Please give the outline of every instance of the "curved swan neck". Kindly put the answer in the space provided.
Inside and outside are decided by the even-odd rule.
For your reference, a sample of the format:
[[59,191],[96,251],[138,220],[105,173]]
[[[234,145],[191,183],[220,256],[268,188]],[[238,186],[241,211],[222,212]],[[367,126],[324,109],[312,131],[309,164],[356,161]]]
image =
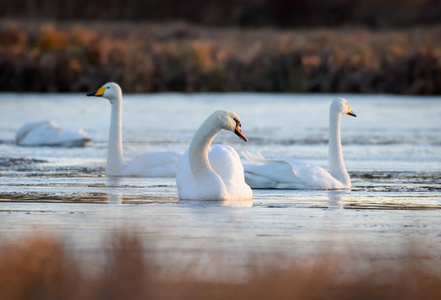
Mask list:
[[328,154],[329,162],[330,174],[339,181],[346,185],[350,184],[350,178],[345,167],[342,151],[341,145],[340,128],[340,113],[337,112],[331,109],[329,117],[329,156]]
[[196,180],[198,180],[209,173],[215,173],[211,166],[209,160],[208,156],[209,148],[214,138],[219,132],[222,129],[217,124],[215,119],[216,117],[212,115],[208,118],[205,121],[199,128],[196,132],[194,136],[190,145],[189,152],[189,161],[190,167],[194,176]]
[[122,97],[120,96],[114,99],[109,99],[111,104],[111,117],[109,133],[108,151],[106,169],[106,175],[119,175],[123,164],[123,158],[122,135]]

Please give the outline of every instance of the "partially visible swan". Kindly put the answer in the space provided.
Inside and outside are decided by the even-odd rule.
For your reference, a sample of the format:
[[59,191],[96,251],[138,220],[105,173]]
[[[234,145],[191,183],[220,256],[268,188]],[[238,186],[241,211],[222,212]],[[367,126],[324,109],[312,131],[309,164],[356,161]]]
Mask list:
[[53,121],[42,121],[40,122],[33,122],[23,125],[16,133],[16,144],[20,146],[42,146],[65,147],[84,147],[91,139],[87,137],[87,133],[82,129],[75,131],[65,128],[63,128]]
[[208,117],[196,132],[189,148],[181,157],[178,164],[176,180],[179,198],[189,200],[201,200],[244,201],[252,199],[252,190],[244,181],[243,167],[238,154],[232,147],[225,145],[215,145],[209,148],[214,138],[222,129],[232,131],[243,140],[247,141],[241,130],[241,125],[239,117],[234,113],[227,111],[216,111]]
[[245,175],[246,181],[252,188],[259,189],[267,189],[271,188],[278,189],[347,189],[351,187],[351,181],[344,164],[341,146],[340,131],[340,115],[345,114],[356,117],[344,98],[335,98],[330,105],[329,124],[329,151],[328,155],[329,163],[329,172],[322,168],[296,159],[269,160],[261,156],[252,155],[244,152],[242,153],[248,160],[265,163],[262,165],[256,165],[245,167]]
[[173,151],[153,152],[142,154],[135,157],[128,163],[124,165],[123,158],[122,133],[122,92],[120,86],[112,82],[108,82],[95,92],[86,94],[90,96],[102,97],[108,99],[111,105],[111,115],[107,161],[106,166],[106,176],[122,176],[145,177],[175,177],[176,173],[176,165],[181,154]]

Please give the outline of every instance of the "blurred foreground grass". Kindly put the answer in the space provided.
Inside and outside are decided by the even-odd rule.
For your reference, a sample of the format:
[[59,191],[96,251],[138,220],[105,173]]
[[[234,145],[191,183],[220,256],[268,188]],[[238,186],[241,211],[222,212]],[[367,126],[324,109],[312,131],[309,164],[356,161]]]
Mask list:
[[313,92],[423,94],[441,94],[441,26],[409,29],[375,31],[357,28],[279,30],[267,29],[217,29],[193,26],[181,23],[159,24],[125,23],[53,23],[17,21],[0,21],[0,91],[31,92],[83,92],[93,90],[108,81],[115,81],[121,84],[124,92],[161,92],[165,91],[188,92],[208,91],[213,92]]
[[[114,236],[111,243],[98,256],[104,260],[100,271],[93,274],[87,272],[83,262],[63,248],[62,243],[55,239],[36,235],[30,240],[24,240],[13,246],[0,246],[0,298],[12,300],[19,299],[258,299],[441,299],[441,274],[434,272],[440,268],[436,266],[429,270],[420,262],[427,258],[415,251],[409,251],[407,257],[391,260],[391,264],[383,265],[373,258],[360,256],[356,259],[349,259],[342,255],[335,256],[329,253],[311,260],[309,264],[281,264],[268,266],[264,269],[257,267],[258,256],[249,257],[250,273],[244,280],[227,282],[207,279],[199,279],[194,276],[197,271],[197,263],[189,266],[184,272],[174,274],[173,270],[167,270],[169,275],[178,275],[164,277],[161,268],[155,260],[154,254],[145,252],[139,239],[135,236],[123,235]],[[219,262],[211,260],[209,268],[222,268]]]

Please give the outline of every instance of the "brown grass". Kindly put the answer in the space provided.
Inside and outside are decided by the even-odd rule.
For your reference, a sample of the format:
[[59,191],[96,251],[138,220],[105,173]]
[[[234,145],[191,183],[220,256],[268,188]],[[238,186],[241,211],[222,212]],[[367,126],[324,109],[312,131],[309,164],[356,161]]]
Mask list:
[[246,30],[205,28],[179,23],[161,25],[140,23],[37,23],[10,21],[0,21],[0,91],[69,92],[81,92],[93,90],[107,81],[115,81],[121,84],[125,92],[149,92],[178,91],[185,92],[208,91],[325,92],[422,94],[441,94],[441,27],[434,27],[385,31],[375,31],[358,28],[296,30],[284,31],[269,29]]
[[[441,278],[432,271],[440,269],[435,267],[431,271],[422,267],[417,256],[411,254],[406,258],[384,266],[370,258],[349,261],[342,255],[338,257],[317,259],[315,263],[300,266],[295,264],[282,268],[274,266],[261,269],[254,267],[249,278],[240,282],[227,282],[196,279],[191,268],[173,280],[165,279],[158,276],[161,267],[153,267],[158,264],[152,254],[146,255],[139,241],[136,237],[126,235],[114,237],[113,247],[99,255],[106,258],[100,272],[91,274],[81,261],[75,258],[54,238],[36,237],[29,241],[24,241],[14,246],[3,246],[0,250],[0,298],[13,300],[18,299],[245,299],[441,299]],[[213,268],[222,267],[213,262]],[[250,263],[258,260],[250,258]]]

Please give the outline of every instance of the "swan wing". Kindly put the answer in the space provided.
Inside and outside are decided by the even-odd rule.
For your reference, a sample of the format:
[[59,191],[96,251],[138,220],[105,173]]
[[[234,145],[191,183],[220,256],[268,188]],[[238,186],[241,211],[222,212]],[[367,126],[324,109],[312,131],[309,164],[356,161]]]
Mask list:
[[214,171],[219,175],[220,175],[224,182],[228,182],[243,179],[243,167],[240,158],[235,149],[230,146],[226,145],[215,144],[210,148],[209,153],[209,158],[210,164]]
[[[248,200],[252,198],[252,192],[250,187],[245,183],[243,169],[239,156],[233,148],[227,145],[213,145],[209,150],[209,159],[211,167],[224,183],[231,200]],[[195,179],[190,167],[188,155],[188,149],[179,160],[176,172],[176,180],[179,197],[181,199],[205,199],[204,194],[208,194],[209,190],[216,187],[203,187],[199,186]],[[208,188],[207,192],[204,188]]]
[[76,147],[85,146],[90,141],[83,129],[76,132],[72,130],[63,128],[54,122],[52,121],[43,121],[41,122],[34,122],[26,124],[19,129],[16,134],[16,143],[21,146],[41,146]]
[[17,130],[15,138],[17,144],[20,145],[25,139],[29,132],[36,128],[40,126],[46,126],[48,122],[49,121],[45,121],[41,122],[31,122],[24,125]]
[[239,156],[235,149],[228,145],[223,145],[215,144],[210,148],[209,157],[210,164],[215,172],[221,177],[231,197],[235,200],[252,199],[252,192],[250,187],[246,184],[244,176],[244,169]]
[[176,167],[178,162],[181,155],[180,153],[172,151],[163,151],[161,152],[150,152],[135,156],[129,163],[125,165],[122,171],[122,176],[147,177],[176,177]]
[[295,159],[286,159],[287,163],[289,163],[294,171],[297,177],[304,185],[304,189],[340,189],[345,188],[343,184],[332,176],[328,171],[321,167],[316,165],[299,160]]
[[252,188],[259,189],[269,189],[273,188],[280,189],[329,189],[342,188],[341,183],[331,176],[325,169],[303,161],[295,159],[279,159],[277,160],[267,159],[260,155],[245,153],[245,157],[250,161],[262,163],[262,165],[254,165],[245,167],[245,177],[246,181]]
[[177,165],[176,172],[176,182],[178,193],[179,199],[193,199],[197,198],[198,192],[198,188],[197,184],[190,167],[189,160],[188,149],[180,158]]
[[292,167],[288,162],[280,160],[273,161],[269,161],[263,165],[245,166],[245,179],[248,185],[252,188],[268,189],[273,188],[283,188],[300,189],[304,186],[302,181],[296,176],[295,172]]

